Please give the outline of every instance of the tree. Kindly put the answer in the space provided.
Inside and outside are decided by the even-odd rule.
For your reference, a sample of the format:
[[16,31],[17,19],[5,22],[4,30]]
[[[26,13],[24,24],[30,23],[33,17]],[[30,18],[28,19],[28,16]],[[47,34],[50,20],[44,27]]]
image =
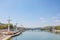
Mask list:
[[[8,28],[8,24],[0,24],[0,29],[7,29]],[[10,24],[10,28],[13,28],[13,24]]]

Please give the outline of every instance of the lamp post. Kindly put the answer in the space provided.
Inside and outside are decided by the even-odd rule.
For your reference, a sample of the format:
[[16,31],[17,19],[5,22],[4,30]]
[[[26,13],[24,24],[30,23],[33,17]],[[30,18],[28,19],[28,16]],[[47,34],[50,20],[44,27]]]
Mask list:
[[17,24],[19,23],[16,23],[16,32],[17,30]]
[[15,32],[17,32],[17,22],[14,26],[15,28]]

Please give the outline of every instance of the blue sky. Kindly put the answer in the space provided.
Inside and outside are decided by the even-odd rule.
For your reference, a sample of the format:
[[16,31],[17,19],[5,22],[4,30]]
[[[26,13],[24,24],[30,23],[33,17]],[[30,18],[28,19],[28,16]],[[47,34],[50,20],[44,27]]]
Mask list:
[[15,24],[17,22],[19,26],[20,24],[21,26],[21,24],[25,26],[23,27],[40,27],[47,26],[56,25],[60,25],[60,0],[0,0],[0,22],[5,23],[7,23],[7,20],[10,15],[11,21],[12,19],[11,23]]

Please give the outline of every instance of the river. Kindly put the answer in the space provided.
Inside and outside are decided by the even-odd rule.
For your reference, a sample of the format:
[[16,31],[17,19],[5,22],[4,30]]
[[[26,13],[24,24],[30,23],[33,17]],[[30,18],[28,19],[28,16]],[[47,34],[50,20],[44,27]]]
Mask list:
[[44,31],[26,31],[24,32],[18,36],[10,38],[12,39],[10,40],[60,40],[60,34],[53,33]]

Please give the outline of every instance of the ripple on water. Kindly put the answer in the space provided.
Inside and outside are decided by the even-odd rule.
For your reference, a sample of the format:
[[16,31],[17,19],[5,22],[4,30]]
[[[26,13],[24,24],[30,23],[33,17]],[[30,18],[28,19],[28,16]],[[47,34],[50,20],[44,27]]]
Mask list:
[[43,31],[27,31],[25,32],[24,32],[20,35],[12,38],[11,40],[60,40],[60,35],[58,35],[54,33],[47,32]]

